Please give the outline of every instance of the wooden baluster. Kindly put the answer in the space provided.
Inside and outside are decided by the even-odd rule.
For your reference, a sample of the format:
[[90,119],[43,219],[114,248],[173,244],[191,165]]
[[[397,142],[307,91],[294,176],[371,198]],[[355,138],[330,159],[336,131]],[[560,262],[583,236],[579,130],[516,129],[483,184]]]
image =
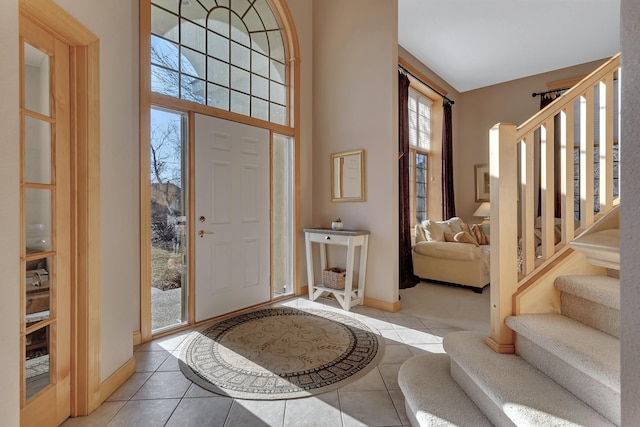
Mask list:
[[554,214],[555,184],[554,177],[555,173],[554,166],[554,118],[552,117],[540,127],[541,143],[541,168],[540,172],[541,180],[541,201],[542,205],[541,210],[541,251],[543,261],[549,258],[555,253],[554,230]]
[[585,229],[593,223],[594,215],[594,113],[594,97],[593,88],[591,88],[581,97],[580,108],[580,196],[581,200],[580,205],[580,212],[581,228]]
[[561,244],[566,245],[573,239],[575,229],[574,222],[574,143],[575,139],[574,128],[574,103],[569,103],[565,109],[560,114],[560,128],[561,148],[560,152],[561,206],[561,215],[562,219],[561,234]]
[[600,132],[599,137],[599,154],[600,158],[599,175],[600,179],[599,183],[600,209],[600,213],[604,214],[613,208],[613,123],[614,119],[613,114],[613,91],[614,87],[613,78],[613,74],[609,74],[604,81],[599,83],[598,87],[600,104],[599,115]]
[[534,136],[532,131],[524,139],[524,150],[521,154],[521,224],[522,234],[521,239],[522,261],[523,261],[521,274],[525,275],[531,274],[535,267],[535,243],[534,226],[536,213],[535,208],[534,156]]

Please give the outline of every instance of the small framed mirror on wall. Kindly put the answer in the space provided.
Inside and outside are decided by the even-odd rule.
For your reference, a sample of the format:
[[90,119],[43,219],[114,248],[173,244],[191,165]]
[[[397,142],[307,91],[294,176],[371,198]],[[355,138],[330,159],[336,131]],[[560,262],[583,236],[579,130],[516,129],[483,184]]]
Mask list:
[[365,186],[364,173],[365,169],[364,156],[364,149],[331,154],[331,193],[332,201],[336,202],[355,201],[365,201]]

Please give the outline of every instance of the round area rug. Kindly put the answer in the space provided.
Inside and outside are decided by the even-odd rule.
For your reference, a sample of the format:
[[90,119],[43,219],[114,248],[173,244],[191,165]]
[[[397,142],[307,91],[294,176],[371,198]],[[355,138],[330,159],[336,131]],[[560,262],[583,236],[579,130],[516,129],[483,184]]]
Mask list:
[[323,393],[343,386],[363,376],[377,366],[384,353],[384,340],[375,333],[373,329],[352,317],[337,312],[312,309],[303,310],[283,307],[263,309],[222,320],[201,332],[192,332],[182,350],[179,365],[186,377],[201,387],[216,393],[238,398],[262,400],[289,399]]

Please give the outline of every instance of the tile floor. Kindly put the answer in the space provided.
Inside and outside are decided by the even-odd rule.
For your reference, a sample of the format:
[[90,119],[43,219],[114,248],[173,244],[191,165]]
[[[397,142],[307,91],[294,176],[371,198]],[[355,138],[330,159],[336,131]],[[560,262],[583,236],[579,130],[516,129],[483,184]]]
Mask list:
[[[177,364],[180,347],[189,332],[182,332],[135,347],[136,373],[114,393],[90,416],[66,420],[63,427],[84,426],[132,427],[175,426],[185,427],[190,426],[292,426],[296,427],[313,426],[343,427],[360,426],[409,426],[404,407],[404,399],[397,382],[397,374],[402,363],[412,356],[426,352],[443,353],[442,336],[457,329],[441,322],[397,312],[391,313],[368,307],[355,306],[349,314],[378,329],[386,341],[385,355],[380,364],[366,376],[335,391],[308,398],[272,401],[256,401],[235,399],[214,394],[197,386],[183,376]],[[275,304],[296,307],[310,307],[340,310],[334,300],[325,297],[312,302],[304,297]]]

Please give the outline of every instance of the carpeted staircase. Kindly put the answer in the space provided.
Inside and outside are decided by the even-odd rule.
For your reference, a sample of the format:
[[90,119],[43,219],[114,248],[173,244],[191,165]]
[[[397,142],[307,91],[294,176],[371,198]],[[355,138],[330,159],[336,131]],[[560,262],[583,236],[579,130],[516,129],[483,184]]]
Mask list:
[[[424,354],[408,360],[400,369],[398,381],[405,398],[407,413],[413,426],[479,426],[486,425],[511,426],[599,426],[620,424],[620,357],[619,326],[620,292],[618,271],[610,270],[609,276],[568,276],[555,278],[555,287],[561,294],[561,314],[526,314],[508,317],[505,324],[516,333],[516,354],[497,354],[484,343],[485,335],[475,332],[455,332],[444,337],[444,348],[447,354]],[[602,252],[611,260],[611,243],[609,238]],[[597,242],[589,241],[588,248],[597,259]]]

